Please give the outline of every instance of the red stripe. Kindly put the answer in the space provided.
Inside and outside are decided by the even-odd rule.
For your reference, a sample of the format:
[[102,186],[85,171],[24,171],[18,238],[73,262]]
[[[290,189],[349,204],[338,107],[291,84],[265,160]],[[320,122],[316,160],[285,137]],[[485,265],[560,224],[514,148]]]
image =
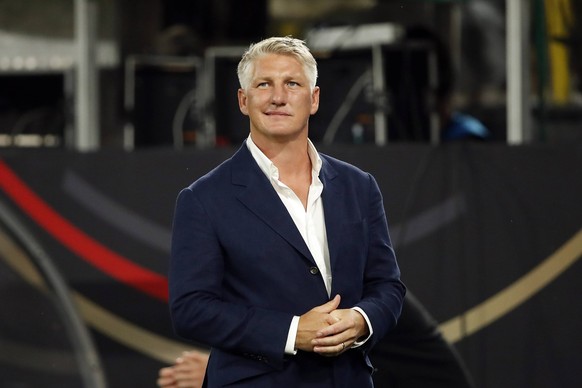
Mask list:
[[113,278],[160,300],[167,301],[168,297],[167,281],[165,277],[138,265],[126,258],[112,251],[76,227],[60,215],[47,204],[28,187],[8,166],[4,161],[0,160],[0,186],[16,204],[58,241],[80,257]]

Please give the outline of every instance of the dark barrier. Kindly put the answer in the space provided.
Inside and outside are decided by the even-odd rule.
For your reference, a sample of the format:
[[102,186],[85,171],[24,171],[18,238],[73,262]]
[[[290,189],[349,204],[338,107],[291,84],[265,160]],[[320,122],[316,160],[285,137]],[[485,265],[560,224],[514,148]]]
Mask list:
[[[581,292],[582,218],[582,153],[579,148],[509,147],[498,145],[460,144],[437,147],[397,144],[382,148],[368,146],[323,148],[319,150],[348,161],[375,175],[382,190],[392,235],[406,285],[439,323],[442,332],[463,358],[478,387],[573,387],[582,384],[582,337],[578,334],[582,305],[576,301]],[[17,213],[66,279],[77,308],[93,334],[110,387],[153,387],[158,368],[171,362],[183,349],[199,346],[180,342],[172,333],[167,307],[166,273],[173,205],[179,190],[232,154],[233,149],[171,151],[162,148],[132,152],[110,151],[83,154],[38,150],[5,152],[0,161],[0,200]],[[5,244],[0,244],[1,268],[20,282],[27,282],[29,267],[15,265]],[[4,356],[0,360],[0,381],[20,382]],[[2,323],[15,318],[11,304],[0,307]],[[2,295],[21,289],[4,281],[0,286]],[[20,365],[21,375],[35,376],[34,366]],[[4,329],[0,334],[0,345],[15,342]],[[43,312],[40,308],[32,318],[42,322]],[[385,360],[377,360],[380,369]]]

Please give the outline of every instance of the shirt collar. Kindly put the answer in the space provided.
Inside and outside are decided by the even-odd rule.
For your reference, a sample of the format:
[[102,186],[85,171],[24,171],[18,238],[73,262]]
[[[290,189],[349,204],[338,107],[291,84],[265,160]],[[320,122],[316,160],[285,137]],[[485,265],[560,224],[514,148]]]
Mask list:
[[[246,142],[247,147],[260,168],[269,179],[277,179],[278,181],[279,175],[278,168],[274,164],[258,147],[252,140],[250,136],[248,136]],[[308,153],[312,167],[312,174],[315,176],[319,176],[322,164],[322,161],[313,143],[308,138]]]

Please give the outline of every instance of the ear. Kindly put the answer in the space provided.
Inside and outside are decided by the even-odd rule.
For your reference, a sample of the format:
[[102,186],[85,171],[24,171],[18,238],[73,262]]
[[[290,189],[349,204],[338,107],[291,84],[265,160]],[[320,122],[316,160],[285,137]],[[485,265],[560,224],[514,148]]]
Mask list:
[[237,94],[238,98],[239,108],[240,110],[243,114],[248,116],[247,97],[245,91],[241,88],[239,88]]
[[315,114],[318,110],[319,104],[320,91],[320,87],[319,86],[315,86],[312,93],[311,114],[311,115]]

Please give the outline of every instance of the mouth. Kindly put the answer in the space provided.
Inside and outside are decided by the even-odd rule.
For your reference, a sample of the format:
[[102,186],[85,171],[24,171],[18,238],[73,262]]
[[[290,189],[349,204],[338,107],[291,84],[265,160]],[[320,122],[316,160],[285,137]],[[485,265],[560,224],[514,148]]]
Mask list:
[[287,113],[282,111],[268,111],[264,113],[268,116],[289,116],[291,115]]

